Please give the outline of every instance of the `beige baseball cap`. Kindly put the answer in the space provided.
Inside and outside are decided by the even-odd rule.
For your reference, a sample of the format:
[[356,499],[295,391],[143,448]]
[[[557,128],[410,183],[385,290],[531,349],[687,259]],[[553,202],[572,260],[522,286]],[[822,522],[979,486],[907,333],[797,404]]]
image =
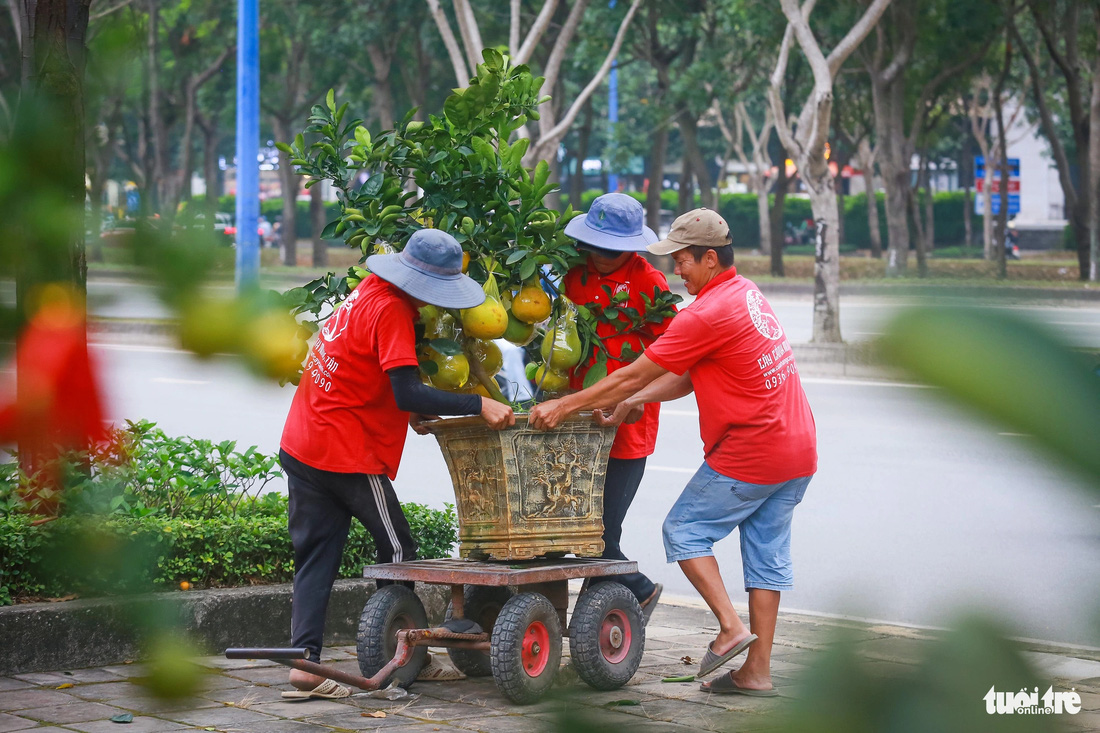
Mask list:
[[700,246],[712,248],[726,246],[729,242],[729,226],[717,212],[706,208],[700,208],[688,212],[678,217],[674,222],[666,238],[647,247],[648,252],[659,255],[667,255],[690,246]]

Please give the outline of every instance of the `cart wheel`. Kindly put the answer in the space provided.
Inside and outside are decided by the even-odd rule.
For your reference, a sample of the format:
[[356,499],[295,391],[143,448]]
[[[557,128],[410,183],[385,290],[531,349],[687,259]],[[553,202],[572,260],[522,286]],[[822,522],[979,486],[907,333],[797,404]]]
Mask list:
[[[396,654],[397,634],[401,629],[427,628],[428,624],[425,610],[419,598],[406,586],[393,584],[381,587],[370,597],[361,614],[357,640],[357,658],[362,675],[369,678],[378,673]],[[394,672],[392,678],[405,688],[415,680],[427,657],[427,647],[414,647],[409,661]]]
[[590,686],[599,690],[614,690],[626,684],[637,671],[643,655],[645,639],[645,626],[642,610],[633,593],[617,582],[606,582],[593,585],[576,602],[570,623],[569,636],[571,661],[580,678]]
[[[477,586],[467,585],[464,589],[464,617],[478,624],[482,630],[492,632],[496,620],[502,608],[513,595],[512,590],[505,586]],[[473,649],[449,648],[448,653],[455,667],[470,677],[483,677],[493,674],[489,653]],[[445,620],[452,619],[452,608],[448,605]]]
[[526,592],[514,596],[504,604],[493,627],[490,656],[492,673],[497,686],[507,699],[518,704],[528,704],[536,701],[550,688],[560,664],[562,645],[561,627],[557,611],[547,598],[538,593]]

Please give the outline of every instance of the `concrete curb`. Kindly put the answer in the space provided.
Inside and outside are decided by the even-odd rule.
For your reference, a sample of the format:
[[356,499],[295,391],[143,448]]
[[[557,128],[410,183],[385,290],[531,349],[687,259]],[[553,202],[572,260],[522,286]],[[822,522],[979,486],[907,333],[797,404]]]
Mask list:
[[[291,584],[161,593],[119,598],[85,599],[52,603],[24,604],[0,608],[0,676],[32,672],[111,665],[141,657],[141,640],[135,619],[174,618],[206,654],[216,654],[230,646],[285,646],[289,644],[291,601]],[[359,616],[366,601],[375,590],[374,580],[353,579],[337,581],[328,607],[325,646],[355,644]],[[447,586],[418,584],[416,589],[432,623],[441,623],[450,594]]]

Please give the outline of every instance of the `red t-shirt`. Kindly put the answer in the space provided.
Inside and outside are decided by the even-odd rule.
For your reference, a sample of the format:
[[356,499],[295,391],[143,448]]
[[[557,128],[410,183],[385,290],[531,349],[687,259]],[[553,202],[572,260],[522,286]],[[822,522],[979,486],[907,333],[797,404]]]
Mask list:
[[[669,289],[665,276],[636,253],[620,267],[603,276],[588,264],[573,268],[564,277],[564,293],[574,302],[585,305],[606,306],[610,301],[604,286],[608,287],[613,295],[624,291],[630,294],[624,305],[644,312],[645,305],[641,297],[644,292],[651,300],[655,288],[665,292]],[[645,405],[643,417],[635,423],[620,425],[610,454],[612,458],[629,459],[645,457],[653,453],[658,429],[659,403]],[[639,354],[666,330],[672,318],[658,323],[646,324],[642,331],[612,336],[617,330],[611,323],[597,323],[597,334],[602,337],[612,357],[620,356],[624,345],[629,344],[635,354]],[[582,387],[584,375],[595,361],[595,357],[573,369],[569,385],[576,390]],[[607,365],[609,374],[631,362],[610,358]]]
[[400,290],[375,275],[364,279],[325,323],[309,355],[283,431],[280,447],[293,457],[314,468],[340,473],[386,474],[391,480],[395,477],[406,438],[409,415],[397,407],[386,371],[397,367],[417,365],[414,330],[415,308]]
[[755,284],[740,275],[732,267],[709,282],[693,302],[677,315],[666,331],[645,353],[657,365],[679,375],[688,372],[697,398],[706,463],[718,473],[749,483],[773,484],[815,473],[817,465],[816,434],[814,419],[800,381],[789,342],[772,309]]

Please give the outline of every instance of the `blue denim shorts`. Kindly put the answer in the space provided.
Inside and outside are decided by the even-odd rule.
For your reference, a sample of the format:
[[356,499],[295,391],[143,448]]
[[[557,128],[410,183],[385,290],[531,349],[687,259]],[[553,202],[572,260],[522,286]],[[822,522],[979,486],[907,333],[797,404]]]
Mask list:
[[704,463],[691,479],[669,512],[663,524],[663,539],[668,563],[714,554],[713,545],[730,534],[735,528],[739,529],[745,587],[781,591],[793,588],[793,576],[790,549],[791,525],[794,507],[801,501],[812,476],[802,477],[771,485],[750,484],[720,474]]

